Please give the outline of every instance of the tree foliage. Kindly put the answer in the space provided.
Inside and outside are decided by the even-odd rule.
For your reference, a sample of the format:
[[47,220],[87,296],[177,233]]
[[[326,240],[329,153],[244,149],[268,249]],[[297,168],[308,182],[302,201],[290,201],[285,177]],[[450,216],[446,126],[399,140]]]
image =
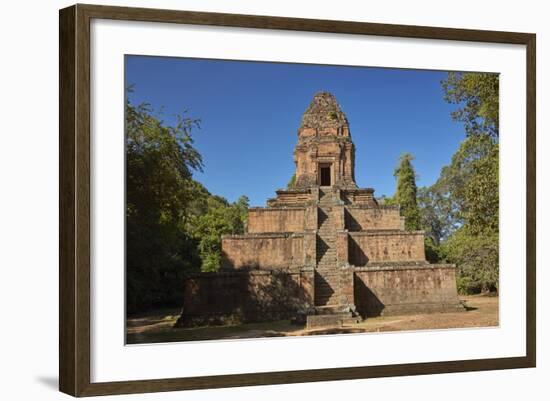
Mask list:
[[398,165],[394,172],[394,175],[397,180],[397,189],[394,197],[396,203],[400,205],[401,215],[405,217],[405,230],[416,230],[420,229],[420,214],[417,203],[417,196],[416,175],[412,165],[413,155],[406,153],[400,157]]
[[498,232],[489,232],[485,235],[472,235],[467,228],[463,227],[455,232],[448,240],[443,243],[440,251],[448,261],[457,264],[458,268],[457,281],[458,291],[467,294],[498,290],[499,264],[499,249]]
[[199,120],[183,116],[177,117],[175,125],[166,125],[148,104],[135,105],[126,103],[126,176],[127,312],[134,313],[157,307],[181,305],[183,279],[186,274],[202,270],[218,270],[221,254],[220,235],[243,232],[247,209],[248,199],[243,197],[233,204],[222,198],[210,194],[203,185],[193,179],[193,171],[203,169],[203,162],[200,154],[194,146],[192,132],[199,127]]
[[295,187],[296,183],[296,174],[294,173],[291,178],[287,184],[287,189],[293,189]]
[[417,199],[421,217],[421,227],[426,233],[427,237],[429,237],[434,245],[437,246],[461,225],[458,216],[458,211],[447,189],[443,187],[442,183],[439,181],[431,187],[419,187]]
[[446,101],[459,105],[458,109],[452,113],[452,118],[464,123],[466,137],[452,158],[450,164],[442,169],[439,179],[433,186],[419,189],[419,202],[422,218],[422,225],[434,242],[425,246],[428,254],[428,250],[440,260],[456,263],[458,267],[458,281],[459,291],[466,293],[494,290],[498,288],[499,200],[498,85],[498,74],[466,73],[449,73],[447,80],[442,82]]
[[491,137],[498,138],[499,130],[499,78],[498,74],[479,73],[468,73],[450,72],[446,80],[442,82],[444,93],[444,99],[448,102],[461,106],[455,111],[451,115],[454,120],[463,122],[468,136],[475,135],[487,135]]
[[249,199],[245,196],[241,196],[233,205],[220,196],[211,196],[206,199],[207,207],[207,212],[196,216],[193,222],[191,229],[193,235],[198,241],[198,249],[202,260],[201,271],[218,271],[221,261],[221,236],[227,234],[240,234],[244,233],[246,219]]

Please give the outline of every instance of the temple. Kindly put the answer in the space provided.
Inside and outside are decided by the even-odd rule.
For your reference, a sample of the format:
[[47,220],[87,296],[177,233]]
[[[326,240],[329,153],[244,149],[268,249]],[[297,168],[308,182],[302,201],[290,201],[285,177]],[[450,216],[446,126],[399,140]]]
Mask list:
[[355,179],[355,150],[347,119],[332,93],[322,92],[316,94],[303,115],[294,152],[295,176],[289,188],[276,191],[276,197],[268,200],[265,208],[250,208],[245,235],[222,236],[222,265],[219,272],[197,274],[186,278],[183,311],[177,325],[213,324],[284,319],[303,321],[309,327],[352,324],[370,316],[413,313],[455,311],[464,309],[458,300],[454,265],[427,263],[425,256],[423,231],[406,231],[399,207],[378,204],[372,188],[358,188]]

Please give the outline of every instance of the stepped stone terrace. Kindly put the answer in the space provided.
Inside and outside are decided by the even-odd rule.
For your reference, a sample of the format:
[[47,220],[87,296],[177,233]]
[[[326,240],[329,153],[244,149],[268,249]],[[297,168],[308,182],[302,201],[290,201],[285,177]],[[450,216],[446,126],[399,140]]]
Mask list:
[[463,309],[458,300],[454,265],[427,263],[425,256],[423,231],[405,231],[399,207],[380,205],[375,198],[373,188],[358,188],[355,179],[355,150],[347,119],[332,93],[322,92],[316,94],[303,116],[294,153],[296,167],[294,187],[276,191],[276,197],[267,200],[267,208],[249,208],[246,234],[222,236],[222,266],[219,272],[194,274],[186,279],[183,310],[177,325],[218,324],[289,319],[305,323],[309,328],[354,323],[371,316],[394,314],[455,311]]

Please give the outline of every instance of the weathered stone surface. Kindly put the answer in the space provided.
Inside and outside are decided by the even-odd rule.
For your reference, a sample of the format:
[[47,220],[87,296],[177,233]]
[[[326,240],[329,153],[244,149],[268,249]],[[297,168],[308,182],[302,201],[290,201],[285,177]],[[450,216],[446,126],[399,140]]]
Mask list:
[[268,199],[267,203],[268,207],[280,207],[305,206],[311,204],[312,200],[314,202],[317,198],[316,194],[315,189],[309,188],[304,189],[298,189],[280,190],[276,191],[276,198]]
[[308,210],[304,207],[294,207],[292,208],[253,208],[249,209],[248,214],[247,229],[248,233],[277,232],[301,232],[305,231],[308,222],[306,218]]
[[226,236],[222,237],[222,268],[249,269],[285,269],[291,267],[298,267],[306,265],[306,256],[304,250],[304,234],[298,233],[258,233],[258,234]]
[[394,230],[404,230],[404,218],[400,216],[399,207],[366,207],[355,205],[347,205],[345,212],[345,226],[350,231],[383,230],[383,229]]
[[[348,121],[333,95],[326,92],[321,92],[316,94],[303,116],[301,125],[298,131],[298,143],[294,152],[294,159],[296,166],[296,188],[307,188],[322,185],[356,188],[354,169],[355,148],[351,139]],[[321,168],[326,168],[330,177],[328,183],[322,183],[321,176]]]
[[354,174],[354,148],[347,119],[333,95],[323,92],[315,95],[304,115],[298,133],[298,143],[294,153],[296,165],[296,187],[288,190],[278,190],[276,198],[268,200],[267,208],[250,208],[246,235],[222,236],[222,272],[196,275],[185,280],[185,300],[181,324],[221,324],[293,317],[311,327],[341,324],[359,319],[358,311],[365,317],[380,314],[459,310],[461,306],[457,297],[454,265],[431,265],[425,260],[424,231],[406,232],[398,206],[382,206],[377,203],[372,188],[356,188]]
[[323,130],[331,128],[337,129],[340,128],[349,127],[347,119],[345,115],[342,111],[334,95],[328,92],[318,92],[314,96],[312,101],[304,113],[302,119],[300,128],[301,130],[308,129]]
[[424,235],[424,231],[414,231],[410,232],[397,230],[377,230],[373,231],[350,232],[349,239],[349,263],[356,266],[363,266],[369,263],[386,262],[411,262],[425,261]]
[[433,312],[439,312],[464,310],[458,299],[455,274],[456,270],[454,265],[431,265],[427,264],[421,265],[411,264],[407,265],[383,265],[355,269],[355,279],[354,283],[356,307],[362,316],[369,316]]
[[313,293],[313,269],[293,269],[285,270],[277,269],[266,271],[235,271],[197,274],[189,277],[185,280],[184,302],[181,316],[177,323],[179,327],[187,326],[237,324],[249,322],[289,319],[298,313],[306,311],[312,303]]

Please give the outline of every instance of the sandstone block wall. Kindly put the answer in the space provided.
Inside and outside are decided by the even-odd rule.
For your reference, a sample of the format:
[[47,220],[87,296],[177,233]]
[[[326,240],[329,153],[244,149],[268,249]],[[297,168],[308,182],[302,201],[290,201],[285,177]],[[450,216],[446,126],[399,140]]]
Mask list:
[[386,315],[406,313],[420,313],[430,311],[437,311],[460,310],[461,306],[458,301],[455,277],[456,270],[454,265],[433,265],[411,266],[403,266],[356,268],[355,273],[354,285],[356,306],[361,314],[368,316]]
[[291,190],[280,190],[276,191],[277,196],[267,201],[268,206],[273,207],[280,207],[304,205],[316,198],[312,195],[312,191],[310,189],[306,189],[300,190],[293,189]]
[[348,266],[349,262],[349,235],[347,231],[338,231],[336,238],[336,258],[338,267]]
[[370,189],[353,189],[351,190],[342,190],[340,196],[342,201],[347,205],[360,205],[366,207],[378,207],[378,203],[376,201],[374,197],[374,190]]
[[310,307],[313,302],[313,269],[291,269],[289,270],[240,271],[203,273],[188,277],[185,281],[184,301],[182,314],[177,324],[179,326],[191,326],[209,324],[236,324],[244,322],[266,321],[293,318],[298,311],[302,311]]
[[304,234],[256,234],[252,235],[244,235],[222,236],[222,268],[249,269],[272,269],[276,268],[283,269],[291,267],[300,267],[306,265],[306,252],[304,246]]
[[[354,180],[354,146],[347,136],[339,136],[343,131],[333,128],[315,130],[307,129],[301,131],[299,144],[295,147],[294,158],[296,166],[296,187],[302,187],[321,184],[318,179],[319,171],[319,163],[327,163],[331,165],[331,185],[337,184],[342,185],[355,185]],[[349,131],[345,132],[349,135]]]
[[398,208],[383,207],[377,208],[368,208],[355,206],[346,206],[345,215],[345,228],[351,231],[374,230],[381,230],[385,229],[400,230],[404,230],[404,220],[401,216]]
[[402,232],[395,231],[387,232],[349,232],[349,264],[356,266],[364,266],[368,263],[385,262],[425,262],[424,235],[424,231]]
[[248,212],[248,218],[247,229],[248,233],[262,233],[285,232],[303,232],[309,224],[311,225],[308,220],[309,214],[307,208],[250,208]]

